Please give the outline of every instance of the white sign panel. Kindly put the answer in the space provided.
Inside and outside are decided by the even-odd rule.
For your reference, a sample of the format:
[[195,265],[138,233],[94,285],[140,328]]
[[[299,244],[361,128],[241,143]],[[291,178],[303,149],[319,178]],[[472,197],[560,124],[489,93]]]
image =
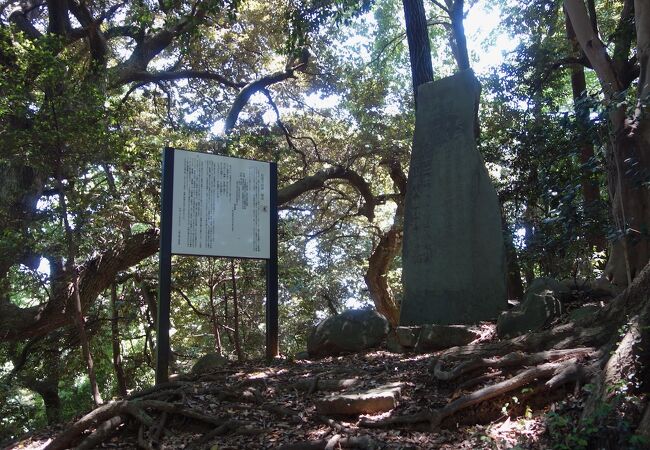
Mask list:
[[192,255],[243,257],[265,259],[270,258],[270,165],[264,162],[179,150],[174,150],[172,236],[172,253]]

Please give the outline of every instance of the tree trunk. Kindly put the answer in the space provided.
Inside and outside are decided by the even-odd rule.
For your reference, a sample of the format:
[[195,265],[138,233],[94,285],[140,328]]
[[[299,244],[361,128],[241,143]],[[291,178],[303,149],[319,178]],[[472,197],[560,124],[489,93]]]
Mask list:
[[[608,184],[613,218],[620,237],[613,244],[605,273],[615,284],[628,285],[650,259],[650,241],[648,237],[648,225],[650,221],[650,197],[648,189],[645,185],[650,167],[650,140],[643,135],[648,126],[646,115],[638,115],[634,124],[627,120],[625,106],[621,102],[623,92],[632,80],[625,50],[629,47],[629,39],[617,42],[614,51],[615,61],[610,57],[605,46],[595,31],[583,0],[564,0],[564,7],[580,45],[595,71],[607,102],[613,105],[609,112],[610,132],[610,144],[607,148],[607,162]],[[650,19],[646,2],[636,0],[637,53],[642,68],[639,81],[640,96],[647,88],[646,76],[648,69],[648,30]],[[619,27],[623,32],[628,25],[632,2],[628,0],[624,5]],[[629,33],[619,32],[619,36],[626,38]],[[638,98],[643,104],[643,97]]]
[[85,327],[85,323],[79,289],[79,273],[77,267],[75,267],[75,251],[73,231],[68,220],[68,210],[66,200],[65,188],[60,175],[60,168],[59,168],[56,181],[57,188],[59,191],[59,200],[67,247],[66,271],[71,280],[71,285],[72,294],[71,298],[72,308],[72,320],[78,332],[83,356],[86,363],[93,399],[96,406],[102,405],[103,401],[97,383],[93,360]]
[[506,283],[508,299],[522,299],[524,294],[523,285],[521,275],[521,269],[519,265],[517,253],[514,244],[512,234],[503,213],[501,214],[502,222],[502,226],[504,237],[504,241],[506,253],[507,273]]
[[119,332],[119,318],[117,300],[117,288],[114,282],[111,287],[111,307],[112,313],[111,328],[113,360],[113,364],[116,375],[118,387],[118,392],[124,399],[127,395],[126,377],[124,371],[122,362],[120,341]]
[[386,277],[391,264],[394,259],[400,251],[402,242],[403,232],[401,224],[395,223],[380,239],[378,244],[370,256],[368,269],[364,277],[372,299],[378,312],[385,316],[393,328],[399,324],[399,315],[400,309],[399,305],[395,300]]
[[433,81],[433,73],[430,44],[425,10],[423,0],[403,0],[403,4],[408,44],[414,95],[416,107],[417,107],[417,92],[419,85],[428,82]]
[[238,298],[236,277],[234,260],[231,258],[231,273],[233,296],[233,317],[234,341],[235,349],[237,356],[239,362],[243,361],[244,357],[241,346],[241,340],[239,322],[239,311]]
[[[571,83],[574,107],[579,136],[581,172],[581,187],[583,198],[583,205],[585,216],[593,223],[595,219],[595,212],[600,202],[600,190],[591,168],[594,156],[594,146],[587,134],[590,126],[589,119],[589,111],[585,104],[586,94],[586,81],[584,67],[576,64],[571,67]],[[592,251],[602,252],[607,248],[605,236],[601,233],[594,232],[594,230],[589,230],[586,235],[586,239],[589,246],[589,258]],[[567,37],[575,54],[580,54],[581,50],[569,18],[565,14]],[[591,23],[595,27],[593,19]]]
[[[13,362],[20,366],[17,377],[21,384],[40,395],[44,403],[46,418],[49,425],[58,424],[62,419],[62,409],[61,400],[59,394],[59,389],[62,347],[62,342],[60,338],[60,333],[54,333],[44,338],[42,349],[36,351],[41,359],[40,363],[35,363],[43,369],[39,370],[35,367],[23,367],[24,361],[19,361],[12,358]],[[40,373],[40,379],[36,379],[34,373]]]
[[445,0],[449,11],[449,16],[451,20],[451,26],[452,30],[451,43],[452,50],[460,71],[470,69],[470,63],[468,54],[467,45],[463,22],[464,18],[463,14],[464,4],[464,0]]
[[214,337],[214,344],[215,352],[220,355],[223,353],[219,326],[218,316],[215,303],[215,291],[216,285],[211,276],[210,283],[209,295],[210,305],[210,315],[211,325]]

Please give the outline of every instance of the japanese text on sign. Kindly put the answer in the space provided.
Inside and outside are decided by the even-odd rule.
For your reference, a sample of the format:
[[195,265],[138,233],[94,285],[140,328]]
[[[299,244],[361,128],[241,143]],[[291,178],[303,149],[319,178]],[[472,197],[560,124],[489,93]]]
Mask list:
[[174,163],[172,240],[172,253],[194,255],[244,257],[266,259],[270,254],[270,174],[269,163],[180,150],[175,150]]

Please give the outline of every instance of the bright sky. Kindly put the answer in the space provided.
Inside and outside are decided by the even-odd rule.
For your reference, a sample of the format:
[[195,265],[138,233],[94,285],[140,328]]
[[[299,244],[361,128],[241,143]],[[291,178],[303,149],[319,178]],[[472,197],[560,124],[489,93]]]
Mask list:
[[[472,62],[472,69],[479,75],[487,74],[491,69],[500,65],[504,59],[504,55],[513,50],[517,44],[510,36],[498,30],[501,19],[501,11],[498,5],[494,5],[487,1],[482,1],[470,8],[464,23],[468,48]],[[329,108],[335,106],[339,99],[336,95],[321,98],[316,92],[304,97],[305,103],[314,108]],[[361,53],[365,50],[361,44],[365,43],[361,37],[353,37],[342,43],[347,46],[359,46]],[[365,22],[374,23],[375,19],[371,12],[361,19]],[[275,120],[275,115],[270,112],[265,115],[264,119],[270,121]],[[371,55],[367,53],[361,56],[365,60],[370,61]],[[410,70],[404,67],[404,72],[410,75]]]
[[501,64],[504,54],[513,50],[517,45],[516,41],[506,34],[501,32],[496,35],[494,45],[487,45],[484,43],[489,42],[490,34],[499,26],[501,19],[501,12],[497,5],[489,5],[490,2],[480,2],[470,9],[464,24],[467,40],[468,50],[471,55],[475,56],[479,59],[473,63],[473,69],[478,74],[484,74],[492,68]]

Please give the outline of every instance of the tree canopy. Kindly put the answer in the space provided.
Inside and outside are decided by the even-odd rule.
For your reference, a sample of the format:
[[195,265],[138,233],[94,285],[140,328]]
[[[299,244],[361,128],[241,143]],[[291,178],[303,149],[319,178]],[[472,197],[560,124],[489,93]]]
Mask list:
[[[500,15],[500,24],[483,44],[488,50],[501,35],[519,43],[498,65],[476,73],[483,88],[477,120],[479,148],[499,193],[508,258],[508,288],[511,299],[519,299],[535,277],[594,279],[602,276],[623,287],[633,284],[650,258],[648,180],[650,141],[647,113],[650,28],[650,7],[643,0],[533,0],[526,2],[444,0],[335,0],[115,1],[49,0],[0,3],[0,416],[0,441],[67,419],[103,401],[152,384],[155,353],[161,150],[168,146],[279,163],[281,353],[291,356],[303,349],[311,325],[352,305],[372,305],[395,326],[399,320],[402,228],[415,106],[412,94],[419,84],[474,66],[482,56],[466,44],[474,32],[464,21],[477,7]],[[263,357],[264,277],[259,261],[174,257],[172,321],[173,369],[185,372],[200,355],[213,351],[241,361]]]

